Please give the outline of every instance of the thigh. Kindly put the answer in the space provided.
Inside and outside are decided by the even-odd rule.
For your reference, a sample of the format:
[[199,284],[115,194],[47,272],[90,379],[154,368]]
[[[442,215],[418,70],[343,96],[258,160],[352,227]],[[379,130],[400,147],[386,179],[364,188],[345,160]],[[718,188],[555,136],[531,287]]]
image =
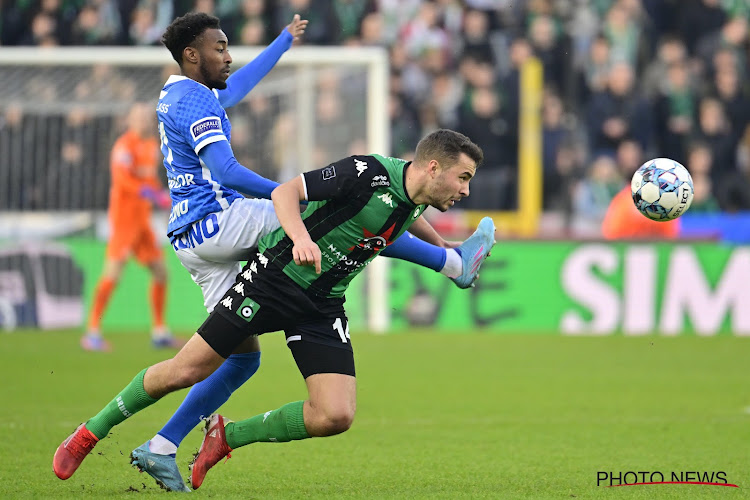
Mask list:
[[297,289],[281,270],[272,265],[259,264],[260,259],[252,259],[244,267],[243,271],[237,275],[198,332],[214,350],[225,357],[234,352],[241,352],[249,347],[253,349],[249,339],[254,335],[286,329],[290,324],[290,319],[295,316],[296,295]]
[[208,261],[196,255],[193,249],[187,248],[176,250],[176,254],[182,265],[189,271],[194,282],[200,286],[204,299],[204,305],[210,313],[225,293],[234,283],[236,275],[241,271],[241,265],[239,261],[232,261],[223,263]]
[[135,245],[138,235],[138,228],[130,223],[118,223],[110,225],[110,236],[107,244],[106,253],[107,258],[114,260],[125,260],[133,254]]
[[149,226],[142,227],[135,240],[134,245],[134,253],[138,262],[144,265],[148,265],[162,258],[162,249],[158,246],[156,237],[151,227]]
[[243,198],[234,202],[227,210],[208,216],[213,218],[210,223],[206,220],[200,222],[203,240],[200,244],[195,246],[194,250],[198,256],[207,260],[217,262],[246,261],[253,255],[249,251],[257,246],[259,239],[279,227],[280,225],[273,209],[273,204],[270,200],[248,199]]

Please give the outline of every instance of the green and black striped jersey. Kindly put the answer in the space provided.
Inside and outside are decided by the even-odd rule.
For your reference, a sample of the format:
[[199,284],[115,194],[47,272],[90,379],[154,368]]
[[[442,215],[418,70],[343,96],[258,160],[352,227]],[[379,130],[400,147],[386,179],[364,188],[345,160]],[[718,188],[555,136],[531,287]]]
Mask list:
[[292,253],[293,243],[281,227],[260,240],[259,248],[270,261],[304,289],[323,297],[342,297],[349,283],[378,253],[404,233],[425,209],[427,205],[417,205],[412,202],[405,190],[405,171],[409,164],[405,160],[377,155],[348,157],[324,168],[302,174],[308,205],[302,216],[308,232],[320,248],[322,255],[322,272],[318,275],[312,266],[299,266],[294,263]]

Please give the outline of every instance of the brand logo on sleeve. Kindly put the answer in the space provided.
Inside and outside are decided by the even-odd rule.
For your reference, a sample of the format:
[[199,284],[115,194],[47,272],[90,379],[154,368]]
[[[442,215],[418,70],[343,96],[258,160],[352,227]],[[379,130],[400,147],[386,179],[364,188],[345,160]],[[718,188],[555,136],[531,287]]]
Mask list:
[[372,178],[371,187],[376,187],[381,186],[390,187],[390,183],[388,178],[384,175],[377,175]]
[[221,120],[217,117],[206,117],[195,122],[190,126],[190,130],[193,140],[196,141],[206,134],[217,131],[222,132]]
[[368,166],[366,162],[365,161],[354,159],[356,160],[354,160],[357,172],[358,172],[357,177],[360,177],[363,172],[367,170]]

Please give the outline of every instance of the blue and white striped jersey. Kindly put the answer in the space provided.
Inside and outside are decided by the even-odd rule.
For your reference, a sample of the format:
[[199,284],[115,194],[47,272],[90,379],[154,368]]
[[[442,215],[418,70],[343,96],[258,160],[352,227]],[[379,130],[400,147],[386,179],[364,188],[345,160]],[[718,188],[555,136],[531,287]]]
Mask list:
[[171,75],[161,92],[157,107],[157,114],[161,145],[172,201],[172,209],[168,224],[168,235],[179,234],[188,226],[209,214],[227,209],[233,201],[243,197],[236,191],[221,185],[213,179],[210,171],[197,155],[203,147],[214,142],[230,140],[231,126],[226,113],[220,104],[215,91],[187,77]]

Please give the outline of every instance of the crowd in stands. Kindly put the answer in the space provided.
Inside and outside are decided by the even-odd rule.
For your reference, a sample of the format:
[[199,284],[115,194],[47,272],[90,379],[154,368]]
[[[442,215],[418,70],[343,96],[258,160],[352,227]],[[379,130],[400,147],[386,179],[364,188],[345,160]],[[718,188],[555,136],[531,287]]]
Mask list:
[[544,69],[544,96],[542,101],[544,208],[584,218],[601,219],[613,195],[626,185],[635,169],[648,157],[670,157],[688,167],[695,182],[695,200],[691,211],[750,210],[750,110],[748,20],[750,16],[750,0],[174,0],[20,0],[0,3],[0,45],[158,45],[163,30],[174,17],[195,9],[218,15],[232,45],[264,45],[271,42],[296,12],[311,21],[302,44],[382,46],[389,50],[391,67],[389,112],[392,132],[392,155],[408,157],[419,137],[440,126],[464,132],[484,149],[486,159],[474,187],[475,195],[464,201],[463,207],[499,209],[515,207],[518,147],[519,67],[532,56],[540,60]]

